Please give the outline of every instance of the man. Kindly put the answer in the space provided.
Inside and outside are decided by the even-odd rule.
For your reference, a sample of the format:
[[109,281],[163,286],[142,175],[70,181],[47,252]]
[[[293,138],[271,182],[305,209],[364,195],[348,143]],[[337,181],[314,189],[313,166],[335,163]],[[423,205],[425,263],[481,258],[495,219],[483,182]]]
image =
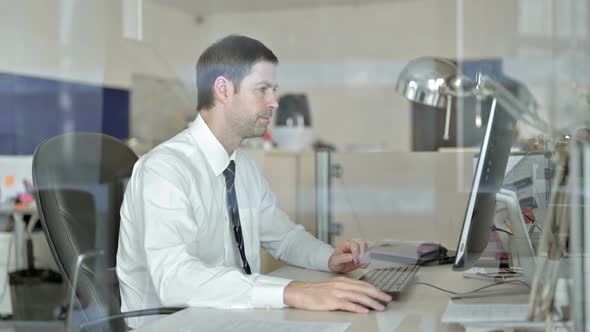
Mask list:
[[[211,45],[197,61],[198,115],[192,126],[151,151],[137,162],[127,188],[121,210],[121,221],[116,273],[120,281],[123,311],[166,306],[197,306],[221,308],[281,308],[285,306],[310,310],[343,310],[365,314],[369,309],[384,310],[382,303],[392,298],[365,282],[342,277],[320,282],[299,282],[260,274],[260,245],[276,258],[306,268],[345,273],[360,267],[359,259],[366,249],[366,244],[348,241],[333,248],[311,236],[299,225],[295,225],[277,205],[276,198],[252,161],[239,147],[244,138],[264,136],[277,103],[276,55],[259,41],[244,36],[229,36]],[[137,326],[142,322],[129,320],[130,326]]]

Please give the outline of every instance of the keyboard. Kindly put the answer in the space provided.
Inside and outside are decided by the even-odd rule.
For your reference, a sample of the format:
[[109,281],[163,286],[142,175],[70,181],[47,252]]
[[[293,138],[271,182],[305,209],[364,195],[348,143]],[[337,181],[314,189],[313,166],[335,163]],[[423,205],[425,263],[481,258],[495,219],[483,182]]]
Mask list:
[[419,269],[419,265],[408,265],[404,266],[378,269],[371,270],[364,275],[359,279],[367,282],[396,299],[403,293],[413,280],[415,275]]

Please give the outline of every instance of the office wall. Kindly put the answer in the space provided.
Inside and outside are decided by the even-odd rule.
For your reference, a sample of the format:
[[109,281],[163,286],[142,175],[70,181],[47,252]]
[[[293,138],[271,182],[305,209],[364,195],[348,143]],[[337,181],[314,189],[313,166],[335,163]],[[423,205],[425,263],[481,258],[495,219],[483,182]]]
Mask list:
[[[307,92],[311,103],[315,136],[345,148],[353,144],[380,144],[387,148],[405,151],[410,150],[410,127],[409,104],[392,91],[398,74],[409,59],[424,55],[473,58],[504,58],[504,72],[524,82],[539,100],[541,112],[555,122],[568,117],[556,117],[550,111],[571,108],[567,82],[555,82],[572,64],[571,45],[587,45],[588,34],[578,27],[588,16],[588,4],[583,1],[528,0],[470,1],[442,0],[396,0],[368,5],[338,6],[229,14],[223,13],[200,17],[148,0],[144,1],[143,22],[144,42],[122,38],[123,15],[121,1],[28,0],[14,1],[0,0],[0,42],[5,45],[0,52],[0,72],[90,83],[129,90],[132,74],[138,73],[167,78],[180,78],[189,92],[194,92],[194,64],[198,55],[211,42],[230,33],[241,33],[257,37],[274,49],[281,60],[279,75],[282,92]],[[581,31],[573,41],[573,31]]]
[[74,83],[67,81],[12,74],[0,73],[0,154],[32,154],[37,146],[46,139],[65,132],[80,131],[100,132],[123,139],[128,137],[129,129],[129,94],[127,90],[82,83]]
[[439,242],[450,248],[454,248],[458,240],[471,187],[474,166],[473,159],[475,151],[455,151],[453,152],[434,152],[350,153],[337,153],[332,156],[334,162],[341,166],[343,175],[333,180],[333,209],[332,213],[333,219],[339,226],[341,233],[334,238],[335,243],[348,239],[361,239],[374,243],[382,241],[428,241]]
[[302,91],[309,95],[315,136],[333,143],[342,148],[358,143],[379,144],[391,149],[405,151],[410,150],[410,130],[409,103],[394,93],[394,86],[399,72],[409,60],[419,56],[434,55],[454,58],[458,55],[471,58],[510,57],[515,54],[517,1],[509,0],[495,1],[413,0],[353,6],[347,6],[213,15],[204,18],[199,30],[204,30],[207,44],[229,33],[240,33],[257,37],[274,49],[281,61],[280,76],[281,92]]
[[179,55],[194,54],[186,40],[195,36],[195,31],[191,16],[148,2],[144,8],[144,36],[150,42],[140,42],[122,37],[122,5],[120,1],[26,0],[16,2],[0,0],[0,43],[6,46],[0,52],[0,154],[32,154],[38,144],[49,137],[71,131],[88,131],[101,132],[125,139],[129,136],[130,95],[131,77],[136,73],[148,73],[155,77],[177,77],[173,63],[179,62]]
[[18,1],[0,0],[0,42],[11,47],[2,47],[0,54],[0,71],[54,79],[99,84],[114,87],[129,88],[132,73],[144,73],[165,77],[176,77],[176,63],[191,63],[200,49],[198,33],[191,16],[148,1],[144,1],[144,31],[145,43],[123,38],[122,33],[122,3],[116,0],[95,1],[55,0],[22,0]]
[[[274,49],[282,62],[279,74],[282,92],[307,92],[310,98],[315,136],[343,148],[356,144],[378,144],[390,149],[406,151],[410,149],[409,104],[392,91],[398,74],[407,60],[424,55],[457,56],[458,50],[466,57],[512,56],[515,52],[516,1],[496,1],[414,0],[365,5],[302,9],[210,15],[197,20],[193,15],[150,1],[144,1],[144,42],[122,38],[122,7],[120,1],[102,1],[26,0],[18,1],[0,0],[0,43],[15,46],[0,51],[0,71],[98,84],[129,89],[132,73],[143,73],[163,77],[181,77],[189,91],[194,89],[194,64],[199,53],[211,42],[229,33],[240,33],[257,37]],[[457,26],[457,17],[464,17],[461,30]]]

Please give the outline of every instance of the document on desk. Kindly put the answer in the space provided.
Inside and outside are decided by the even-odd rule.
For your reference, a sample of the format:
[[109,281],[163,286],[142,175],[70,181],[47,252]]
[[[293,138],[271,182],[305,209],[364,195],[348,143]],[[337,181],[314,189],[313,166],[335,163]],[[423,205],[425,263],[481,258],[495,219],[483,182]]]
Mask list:
[[528,304],[460,304],[449,302],[446,310],[442,317],[442,322],[447,323],[460,323],[458,324],[473,323],[502,322],[525,322],[527,314]]
[[255,320],[239,319],[230,319],[220,320],[205,320],[199,321],[198,326],[195,326],[195,331],[212,331],[216,332],[221,331],[244,332],[257,331],[292,332],[344,332],[351,324],[347,322],[315,322],[299,321],[277,320],[265,320],[259,319]]
[[144,325],[135,330],[141,332],[181,331],[188,332],[215,332],[226,331],[239,332],[262,331],[285,332],[345,332],[350,326],[351,322],[312,320],[309,321],[288,319],[286,313],[282,310],[253,310],[249,309],[241,310],[223,310],[203,308],[188,308],[179,312]]
[[193,331],[197,332],[213,332],[226,331],[239,332],[262,331],[285,332],[343,332],[350,327],[350,322],[339,322],[309,321],[285,319],[285,314],[280,310],[248,310],[244,311],[238,310],[218,310],[193,308],[189,308],[170,316],[168,316],[143,326],[136,330],[142,332],[179,331],[189,332]]

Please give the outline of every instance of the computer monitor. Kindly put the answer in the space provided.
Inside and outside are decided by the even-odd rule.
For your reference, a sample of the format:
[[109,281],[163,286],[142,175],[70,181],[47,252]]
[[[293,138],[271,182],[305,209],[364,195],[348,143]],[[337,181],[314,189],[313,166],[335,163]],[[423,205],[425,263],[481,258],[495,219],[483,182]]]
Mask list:
[[512,116],[501,107],[497,107],[494,100],[488,120],[473,181],[472,187],[458,244],[453,270],[463,271],[472,267],[479,258],[487,246],[494,221],[496,206],[496,195],[502,186],[512,144],[514,139],[516,122]]

